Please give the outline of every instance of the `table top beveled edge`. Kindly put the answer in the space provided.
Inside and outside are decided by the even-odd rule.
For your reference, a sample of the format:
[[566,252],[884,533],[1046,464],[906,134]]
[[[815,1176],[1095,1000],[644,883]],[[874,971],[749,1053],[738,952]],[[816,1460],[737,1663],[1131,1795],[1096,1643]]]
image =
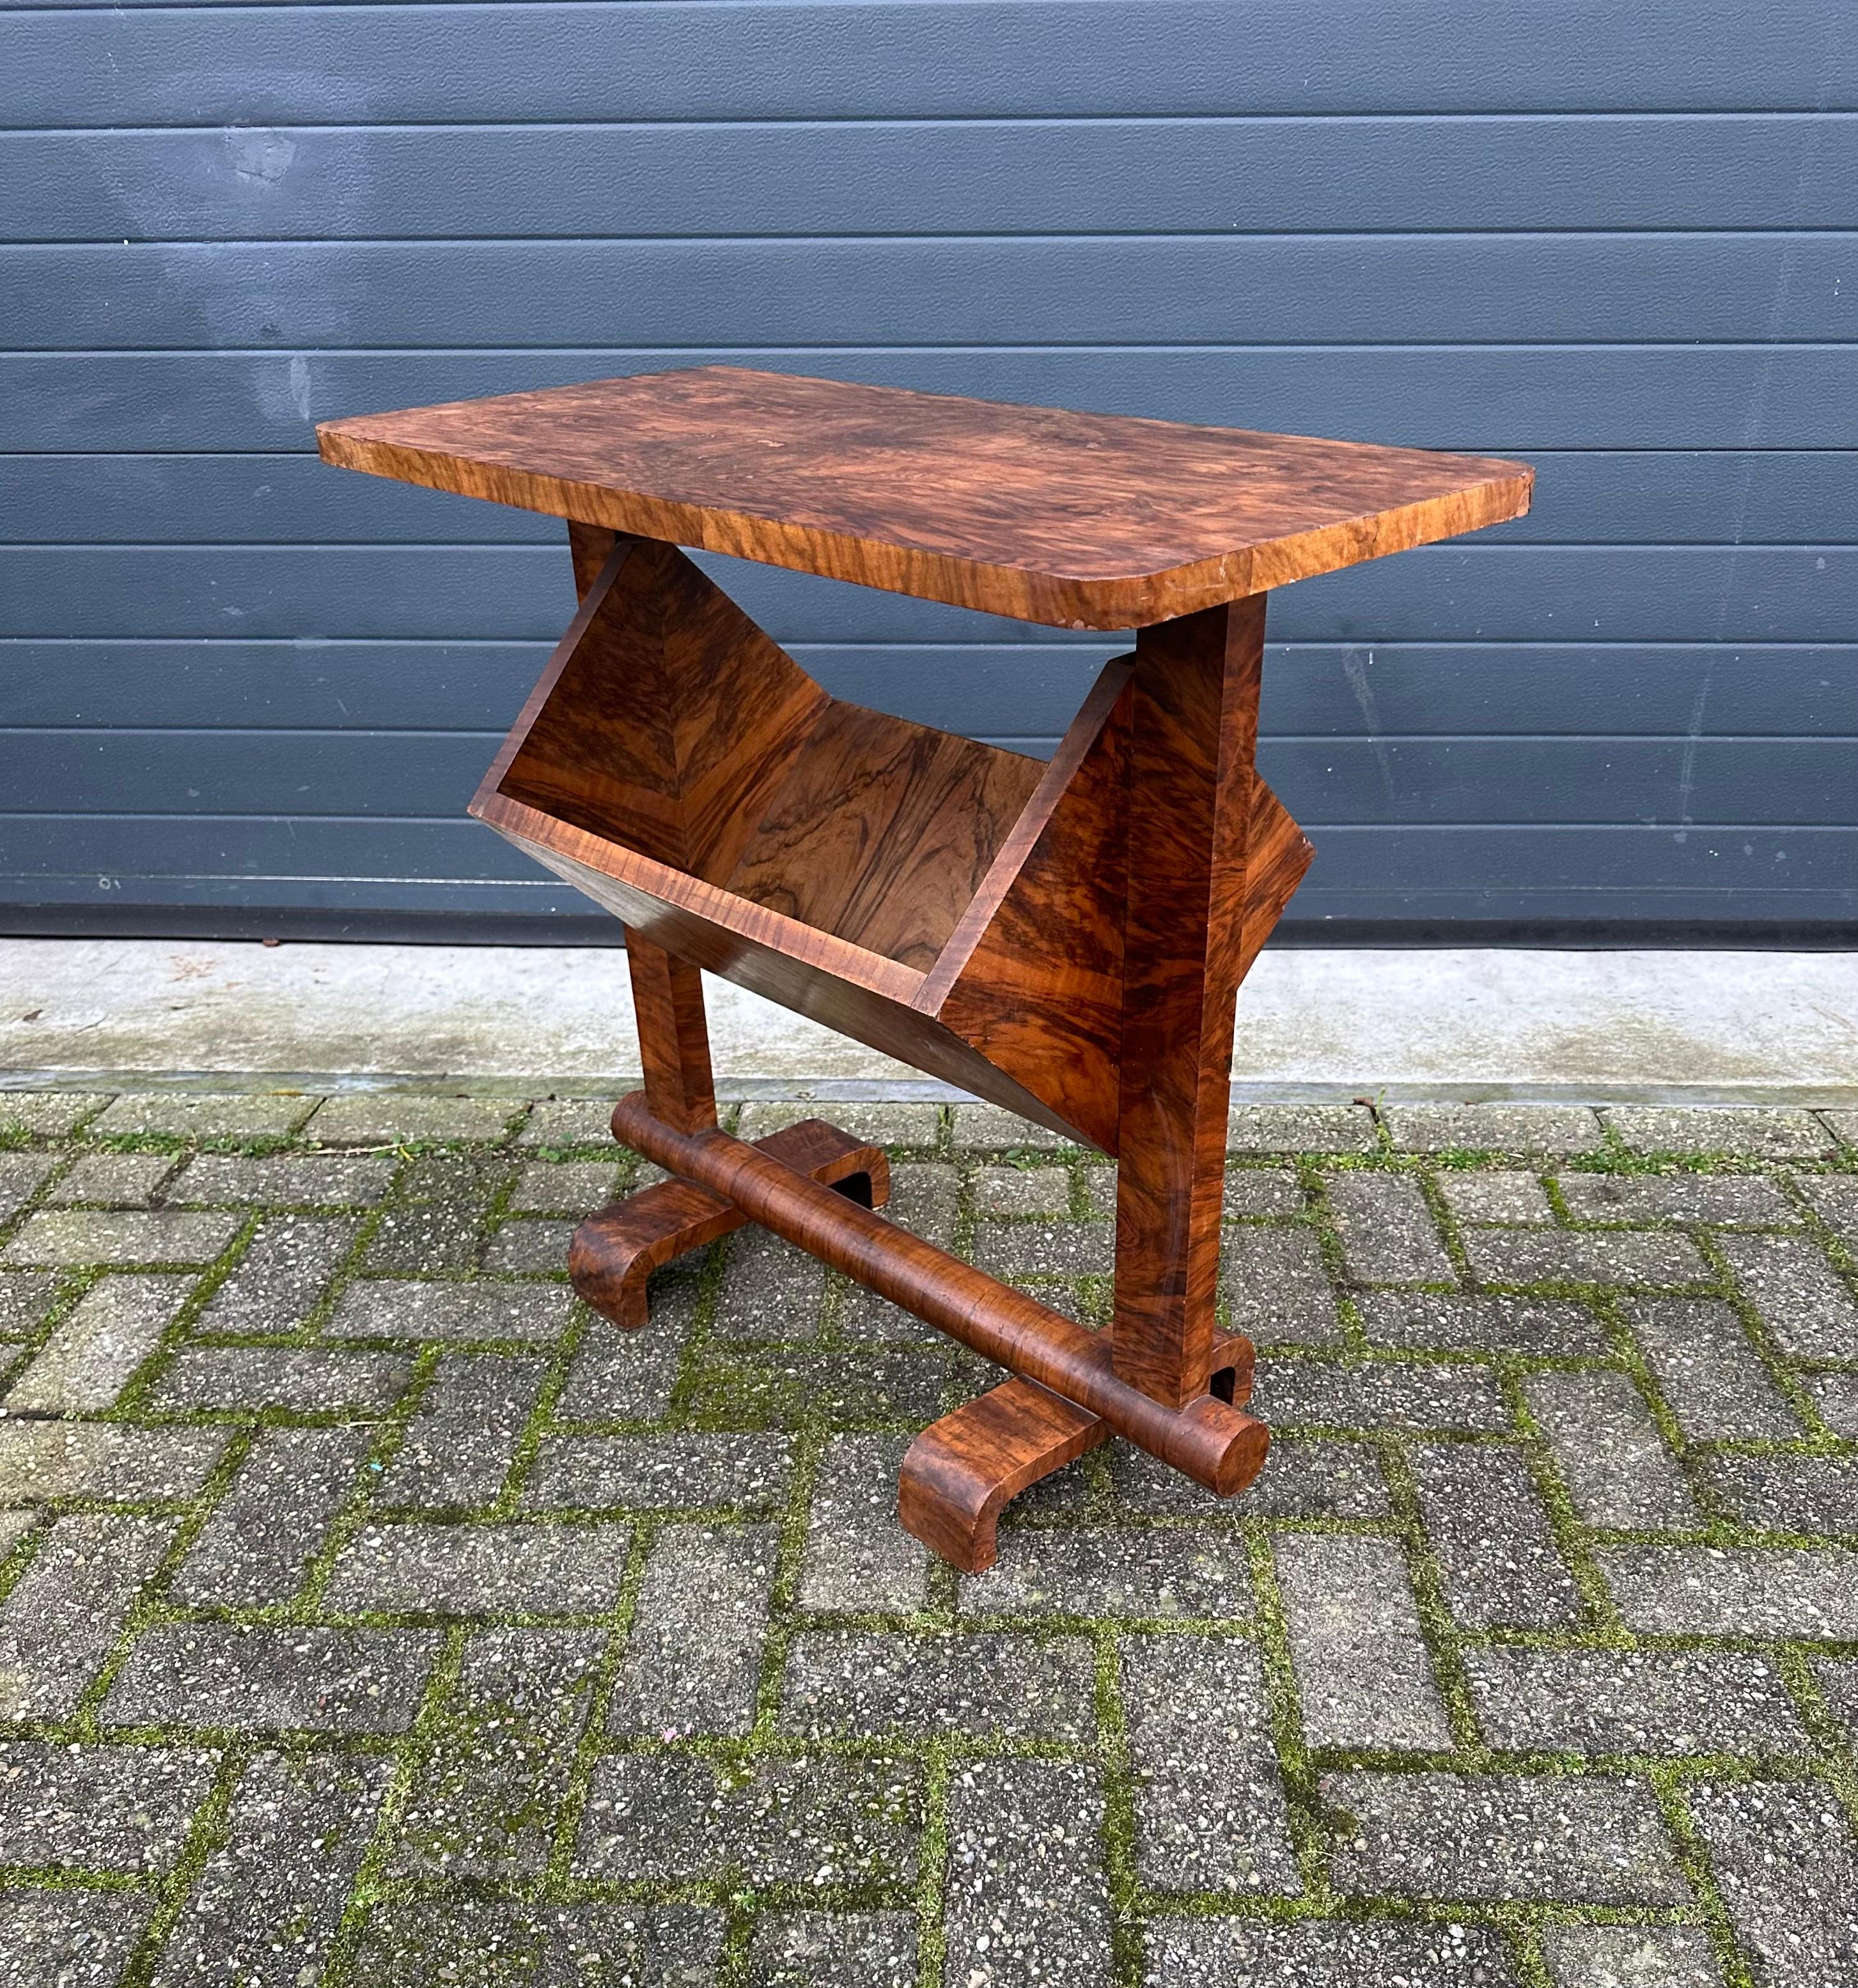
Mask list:
[[[1138,572],[1082,573],[977,557],[888,536],[874,536],[562,475],[367,432],[368,424],[470,407],[469,401],[319,423],[319,453],[331,465],[570,520],[1010,618],[1069,629],[1117,631],[1152,624],[1246,596],[1506,522],[1528,510],[1535,473],[1529,465],[1497,458],[1450,457],[1447,452],[1389,449],[1389,455],[1438,455],[1494,472],[1443,492],[1252,542],[1229,551]],[[1322,438],[1269,437],[1272,439],[1370,451],[1378,445],[1324,443]],[[1162,429],[1190,425],[1133,417],[1110,418]]]

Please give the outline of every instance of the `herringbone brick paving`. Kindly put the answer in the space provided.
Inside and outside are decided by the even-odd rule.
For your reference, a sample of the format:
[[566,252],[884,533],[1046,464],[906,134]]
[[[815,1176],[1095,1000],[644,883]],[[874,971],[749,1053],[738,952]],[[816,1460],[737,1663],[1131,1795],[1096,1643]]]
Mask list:
[[[1850,1114],[1435,1106],[1235,1109],[1221,1302],[1264,1349],[1257,1403],[1281,1434],[1258,1486],[1227,1506],[1120,1445],[1097,1452],[1020,1501],[991,1574],[958,1581],[895,1526],[894,1472],[912,1430],[990,1382],[976,1358],[753,1231],[662,1276],[649,1329],[621,1334],[574,1303],[562,1268],[573,1220],[638,1175],[592,1102],[392,1096],[188,1097],[148,1093],[0,1098],[0,1985],[283,1988],[347,1984],[1122,1984],[1122,1988],[1851,1988],[1858,1959],[1858,1121]],[[894,1150],[897,1218],[1091,1321],[1107,1303],[1108,1168],[988,1108],[860,1105],[829,1114]],[[752,1104],[741,1129],[760,1134],[800,1109]]]

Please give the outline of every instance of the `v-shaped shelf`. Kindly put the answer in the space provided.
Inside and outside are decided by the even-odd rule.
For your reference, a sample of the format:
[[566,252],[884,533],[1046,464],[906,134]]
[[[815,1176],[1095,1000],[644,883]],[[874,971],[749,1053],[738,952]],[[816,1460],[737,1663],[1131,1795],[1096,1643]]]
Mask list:
[[[1129,658],[1106,665],[1049,763],[833,699],[675,546],[621,538],[599,568],[563,640],[472,803],[472,812],[666,949],[1001,1106],[1115,1152],[1125,900]],[[1308,845],[1267,786],[1257,782],[1237,942],[1244,972],[1309,861]]]

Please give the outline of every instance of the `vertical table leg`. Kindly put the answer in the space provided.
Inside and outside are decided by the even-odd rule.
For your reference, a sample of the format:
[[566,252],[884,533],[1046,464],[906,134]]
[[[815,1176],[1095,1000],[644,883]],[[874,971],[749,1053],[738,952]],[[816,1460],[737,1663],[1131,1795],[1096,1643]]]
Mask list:
[[716,1125],[716,1100],[699,969],[627,929],[627,948],[647,1100],[653,1114],[682,1131],[694,1131]]
[[1117,1374],[1159,1401],[1178,1407],[1207,1389],[1215,1337],[1214,1307],[1235,999],[1240,967],[1264,620],[1264,597],[1260,594],[1139,631],[1128,790],[1128,894],[1125,933],[1113,1361]]
[[[689,1131],[716,1124],[714,1091],[700,972],[628,928],[625,938],[646,1093],[654,1114],[682,1131]],[[577,591],[584,598],[598,578],[617,541],[611,529],[570,521],[566,527]]]
[[605,527],[582,524],[570,520],[566,526],[577,595],[584,597],[595,583],[613,549],[618,535]]
[[[733,1202],[689,1179],[673,1178],[614,1202],[587,1217],[576,1230],[570,1247],[570,1271],[576,1291],[594,1308],[624,1327],[637,1328],[648,1322],[648,1277],[672,1259],[729,1233],[747,1219]],[[628,929],[627,940],[648,1105],[653,1116],[685,1134],[716,1128],[717,1119],[699,970]],[[868,1207],[882,1207],[888,1193],[888,1162],[884,1151],[816,1119],[785,1127],[759,1143],[786,1164]]]

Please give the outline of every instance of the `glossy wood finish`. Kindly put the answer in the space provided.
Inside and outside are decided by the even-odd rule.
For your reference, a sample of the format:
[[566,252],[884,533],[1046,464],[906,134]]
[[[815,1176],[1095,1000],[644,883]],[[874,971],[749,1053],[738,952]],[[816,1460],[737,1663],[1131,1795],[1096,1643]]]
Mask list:
[[607,527],[585,525],[569,519],[566,526],[577,597],[584,597],[598,578],[620,536]]
[[824,691],[672,546],[623,539],[609,555],[543,678],[548,691],[539,705],[525,712],[516,750],[488,776],[479,798],[496,793],[708,883],[726,884],[830,701]]
[[[621,539],[607,554],[557,654],[472,805],[472,812],[614,911],[645,940],[1010,1110],[1115,1154],[1118,1144],[1132,658],[1108,664],[1048,765],[831,701],[743,618],[716,609],[708,583],[672,549]],[[686,699],[736,738],[743,766],[734,784],[653,725],[652,709]],[[651,634],[658,614],[638,601],[667,576],[682,600],[705,605],[706,640],[680,644]],[[1264,872],[1245,891],[1243,926],[1261,943],[1295,879]],[[636,654],[614,636],[628,624],[647,627]],[[770,667],[768,695],[754,698],[754,662]],[[738,701],[723,712],[714,685],[735,684]],[[745,644],[749,661],[723,646],[724,627]],[[1291,852],[1305,847],[1278,808]]]
[[627,927],[696,965],[981,1097],[1070,1136],[1075,1129],[1049,1105],[945,1026],[912,1005],[923,978],[912,970],[628,854],[499,797],[473,811],[542,863],[620,917]]
[[[676,1177],[581,1224],[570,1252],[576,1287],[611,1318],[642,1324],[651,1269],[753,1219],[982,1354],[1013,1378],[924,1432],[904,1462],[899,1508],[909,1529],[970,1572],[991,1564],[1001,1508],[1027,1485],[1116,1432],[1223,1496],[1250,1483],[1265,1459],[1269,1432],[1247,1412],[1254,1349],[1217,1331],[1214,1301],[1236,989],[1310,862],[1308,844],[1254,768],[1267,587],[1514,514],[1526,505],[1529,472],[1517,465],[1031,409],[709,367],[331,424],[321,434],[330,460],[565,516],[580,601],[577,614],[472,803],[472,812],[618,915],[627,925],[646,1088],[615,1107],[614,1133]],[[1113,1320],[1096,1334],[859,1205],[885,1191],[883,1155],[816,1121],[750,1146],[718,1129],[699,969],[711,970],[1119,1159]],[[672,539],[1034,620],[1139,628],[1134,653],[1106,665],[1049,764],[833,699],[669,542]]]
[[1270,1437],[1264,1424],[1209,1391],[1180,1407],[1167,1406],[1130,1385],[1112,1370],[1109,1334],[1095,1333],[924,1240],[841,1198],[764,1150],[712,1129],[682,1134],[653,1117],[641,1092],[621,1099],[611,1117],[614,1137],[672,1172],[734,1203],[750,1217],[1010,1371],[1101,1418],[1113,1431],[1167,1462],[1219,1496],[1230,1496],[1251,1482],[1262,1465]]
[[1115,1138],[1113,1045],[1069,1049],[1078,1019],[1113,1009],[1122,800],[1120,762],[1098,736],[1112,718],[1114,674],[1093,694],[1051,766],[831,699],[673,548],[624,537],[611,544],[577,527],[572,546],[586,586],[577,614],[472,803],[471,812],[616,912],[638,937],[1026,1117],[1107,1144]]
[[1016,405],[721,367],[702,367],[327,422],[317,428],[323,459],[344,466],[638,534],[1050,625],[1105,629],[1142,626],[1508,519],[1526,509],[1532,472],[1517,462]]
[[798,760],[728,881],[734,894],[923,972],[932,969],[1045,770],[1039,761],[835,701],[828,701],[807,736]]
[[[997,1558],[997,1526],[1004,1506],[1013,1497],[1107,1440],[1112,1431],[1102,1418],[1030,1381],[1015,1377],[943,1417],[920,1433],[907,1451],[899,1475],[899,1516],[904,1527],[957,1569],[969,1574],[986,1571]],[[1211,1395],[1240,1406],[1250,1398],[1256,1361],[1252,1343],[1240,1336],[1223,1336],[1216,1344]]]
[[[736,1204],[689,1180],[672,1178],[613,1202],[579,1224],[570,1241],[569,1266],[574,1290],[590,1306],[623,1328],[642,1328],[648,1320],[648,1281],[651,1273],[682,1255],[707,1245],[744,1224],[749,1218]],[[757,1144],[786,1166],[866,1208],[883,1206],[890,1191],[885,1153],[819,1120],[807,1120],[780,1129]]]
[[943,1417],[916,1437],[907,1451],[899,1473],[898,1514],[903,1527],[959,1571],[971,1574],[984,1571],[996,1562],[1000,1513],[1010,1499],[1108,1439],[1110,1428],[1099,1417],[1030,1381],[1014,1377]]
[[1117,1246],[1113,1326],[1118,1373],[1158,1399],[1179,1405],[1206,1388],[1211,1354],[1234,1008],[1244,912],[1264,617],[1261,597],[1142,631],[1132,677],[1118,1148]]
[[1130,664],[1121,658],[1105,666],[984,885],[926,982],[918,1002],[1036,1097],[1063,1123],[1107,1152],[1115,1153],[1122,987]]
[[627,951],[647,1099],[655,1115],[684,1131],[716,1124],[716,1102],[700,972],[696,967],[665,952],[638,933],[628,934]]
[[1262,779],[1254,777],[1235,982],[1242,982],[1313,860],[1314,850],[1278,797]]

